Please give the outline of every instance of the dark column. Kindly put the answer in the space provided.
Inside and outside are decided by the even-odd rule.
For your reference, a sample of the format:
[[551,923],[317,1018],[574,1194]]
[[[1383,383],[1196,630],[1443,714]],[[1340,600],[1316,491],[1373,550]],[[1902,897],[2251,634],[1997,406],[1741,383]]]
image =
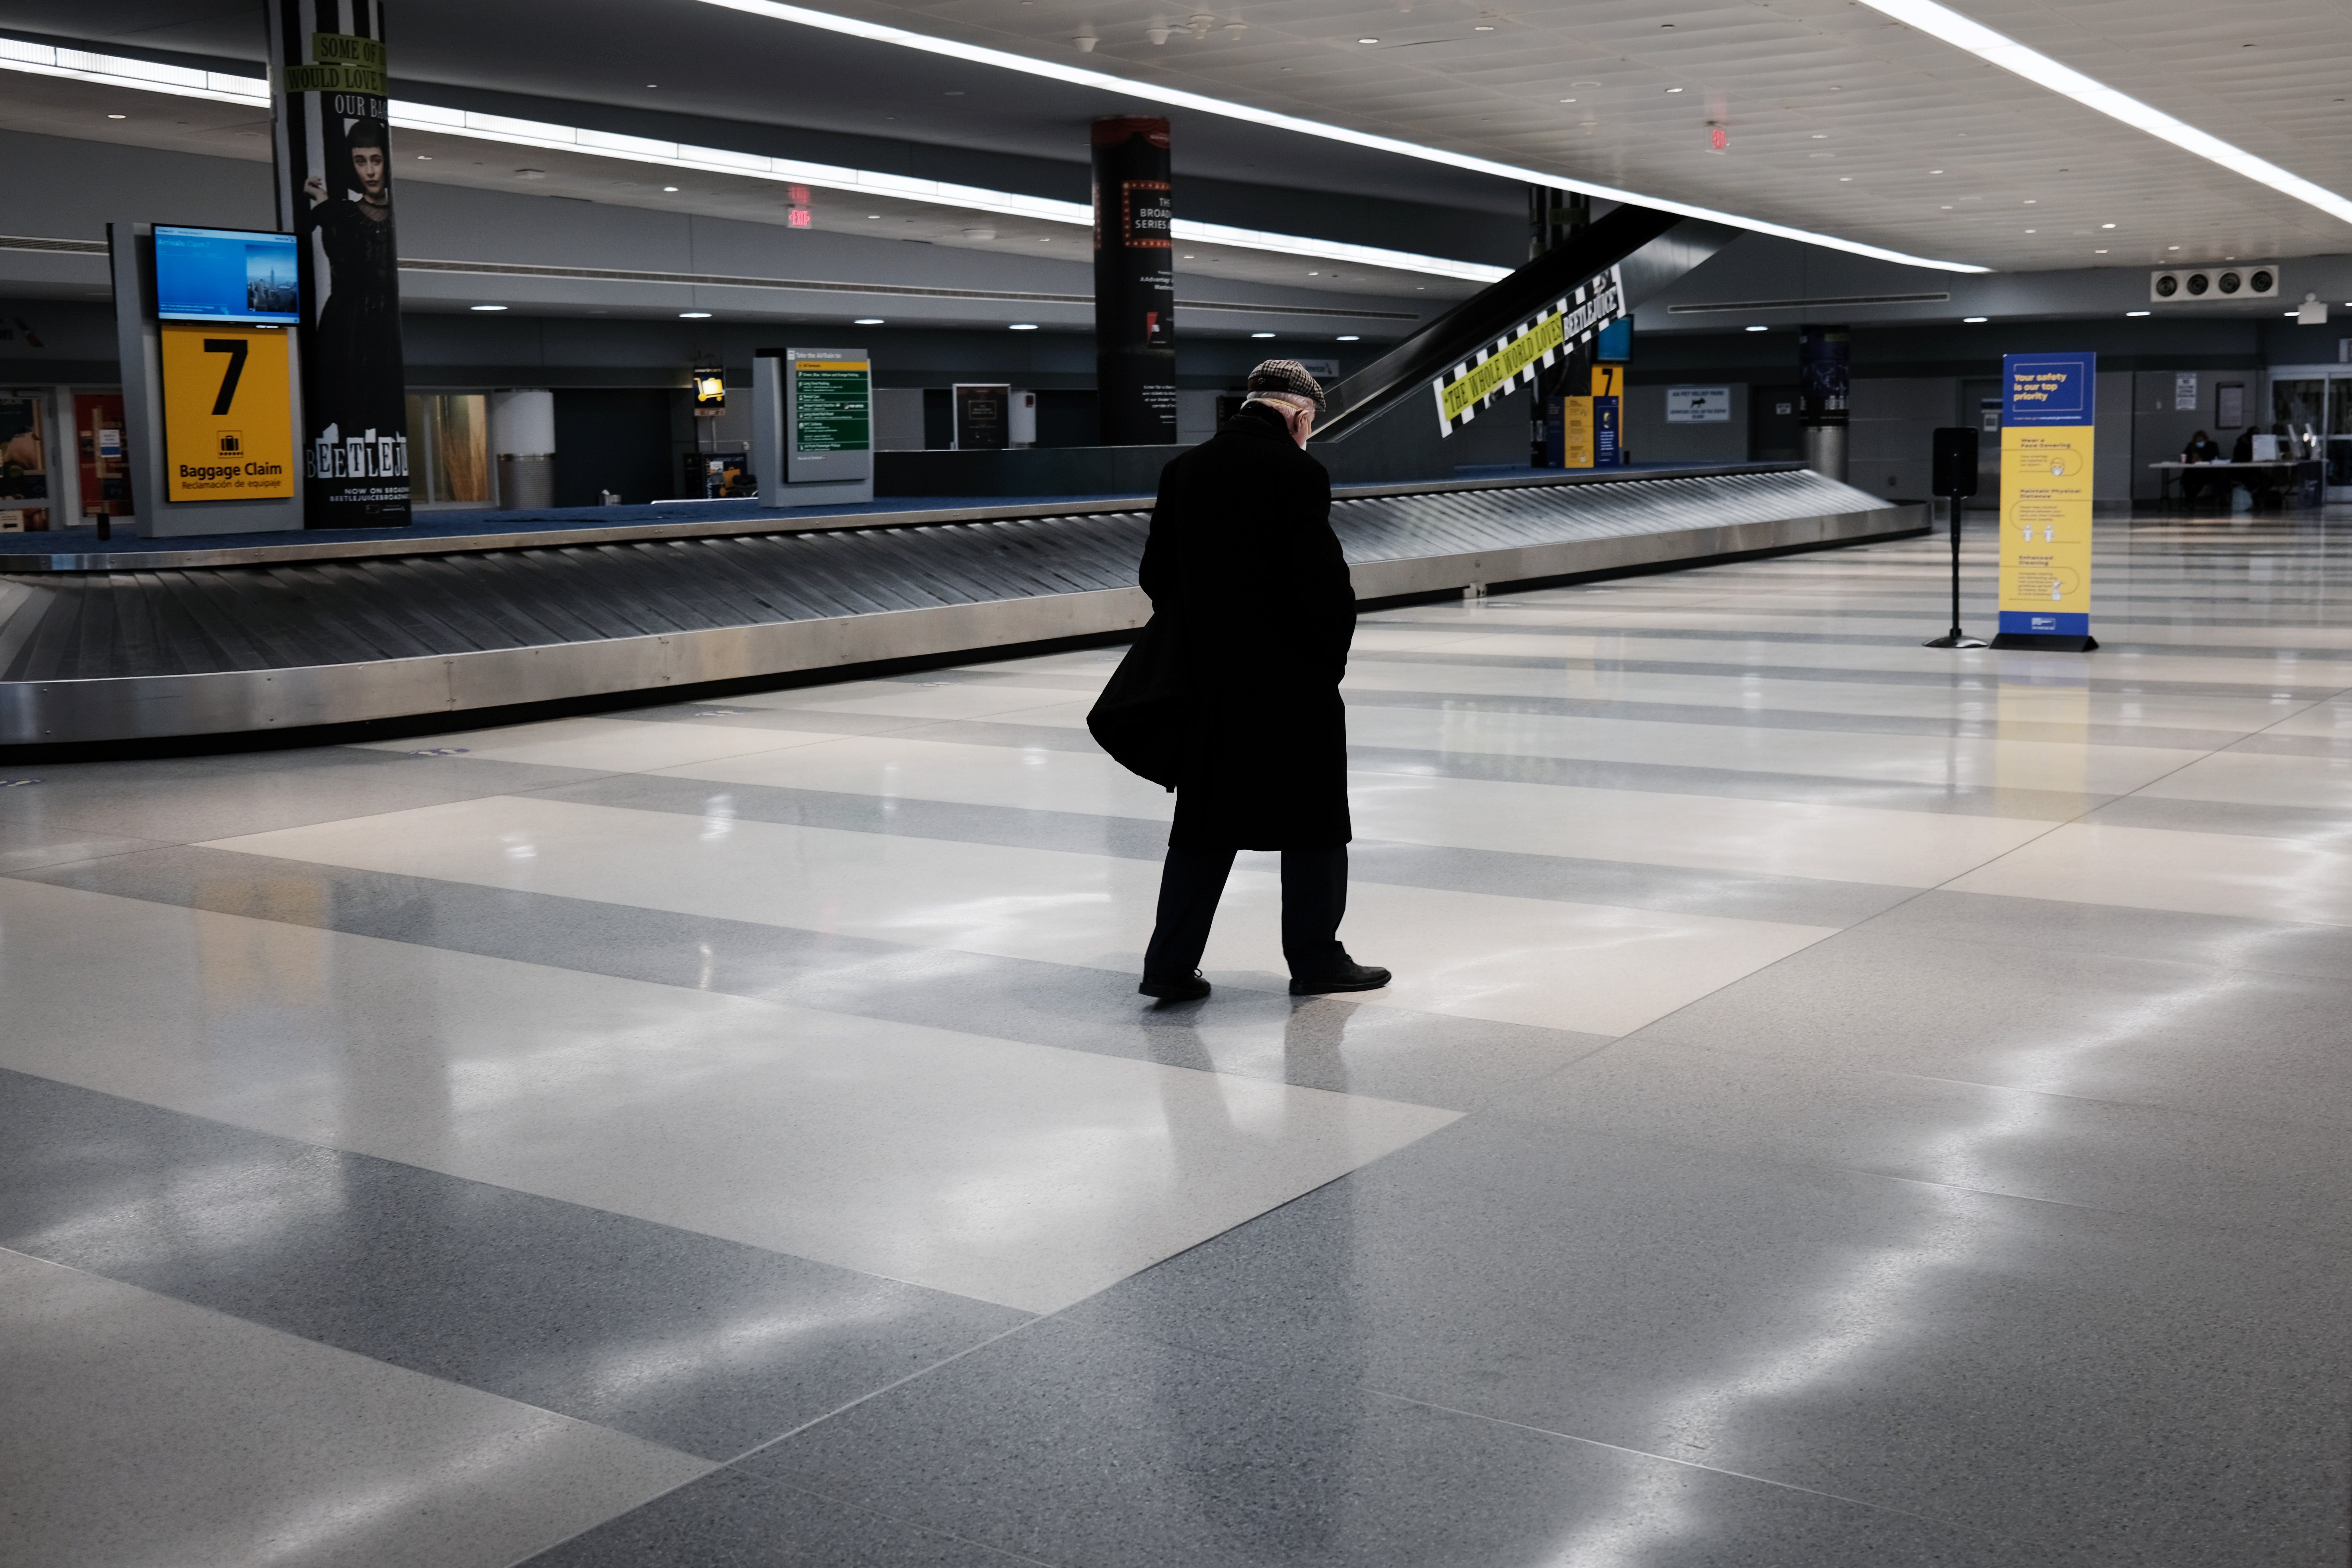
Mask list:
[[1169,121],[1158,118],[1123,117],[1097,120],[1091,128],[1094,182],[1095,288],[1099,439],[1104,445],[1165,444],[1177,440],[1173,333],[1172,219]]
[[[1562,396],[1584,394],[1589,379],[1590,349],[1579,348],[1538,375],[1533,400],[1530,463],[1538,468],[1559,466]],[[1591,222],[1590,196],[1586,193],[1563,191],[1542,185],[1528,185],[1530,261],[1579,236]]]
[[1847,435],[1851,370],[1849,329],[1843,326],[1805,326],[1801,331],[1800,373],[1801,409],[1805,431],[1804,451],[1807,467],[1842,482],[1847,475]]
[[409,468],[394,218],[394,165],[389,145],[383,14],[377,0],[270,0],[270,77],[278,93],[275,145],[280,226],[299,234],[306,523],[311,527],[403,527],[410,521]]

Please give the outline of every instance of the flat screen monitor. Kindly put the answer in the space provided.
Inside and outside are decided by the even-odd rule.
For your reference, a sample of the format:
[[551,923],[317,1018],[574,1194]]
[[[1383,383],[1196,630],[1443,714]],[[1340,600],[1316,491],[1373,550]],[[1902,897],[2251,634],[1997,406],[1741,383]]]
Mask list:
[[296,237],[288,234],[158,226],[153,229],[158,320],[291,325],[299,321]]

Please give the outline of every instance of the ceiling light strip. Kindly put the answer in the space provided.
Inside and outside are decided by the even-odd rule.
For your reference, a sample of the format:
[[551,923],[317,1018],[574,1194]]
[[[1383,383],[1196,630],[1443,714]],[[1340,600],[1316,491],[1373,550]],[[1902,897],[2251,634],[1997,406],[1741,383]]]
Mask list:
[[[551,151],[566,151],[698,173],[751,178],[901,199],[1090,229],[1092,212],[1087,205],[882,173],[667,142],[393,100],[387,112],[393,127]],[[268,108],[268,81],[0,38],[0,68],[187,97]],[[1176,239],[1488,283],[1508,276],[1508,268],[1381,248],[1178,219],[1172,232]]]
[[1931,0],[1861,0],[1874,9],[2116,120],[2305,203],[2341,221],[2352,223],[2352,201],[2104,84]]
[[37,44],[0,37],[0,68],[51,77],[249,105],[268,105],[267,80]]
[[1527,184],[1590,194],[1608,200],[1642,205],[1892,262],[1959,273],[1986,273],[1993,268],[1973,264],[1922,258],[1880,247],[1570,178],[1553,172],[1526,168],[1309,120],[1192,91],[908,31],[899,28],[766,0],[702,0],[709,4],[761,16],[942,56],[967,64],[978,64],[1108,91],[1153,103],[1192,110]]

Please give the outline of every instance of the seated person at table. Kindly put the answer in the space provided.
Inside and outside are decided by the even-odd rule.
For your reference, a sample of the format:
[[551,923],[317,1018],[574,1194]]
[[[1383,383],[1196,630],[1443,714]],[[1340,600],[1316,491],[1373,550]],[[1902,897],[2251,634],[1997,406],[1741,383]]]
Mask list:
[[[2184,464],[2202,464],[2221,460],[2221,449],[2204,429],[2196,431],[2181,453],[2179,460]],[[2195,500],[2205,494],[2214,482],[2211,477],[2184,473],[2180,477],[2180,490],[2184,500]]]

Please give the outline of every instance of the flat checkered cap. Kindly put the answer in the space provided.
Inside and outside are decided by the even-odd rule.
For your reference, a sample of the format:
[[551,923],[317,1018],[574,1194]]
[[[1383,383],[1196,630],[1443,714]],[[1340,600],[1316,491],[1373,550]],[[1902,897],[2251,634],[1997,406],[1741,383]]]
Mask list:
[[1318,382],[1297,362],[1291,360],[1269,360],[1262,363],[1250,373],[1245,384],[1249,392],[1283,393],[1308,398],[1314,403],[1318,418],[1326,410],[1325,394]]

